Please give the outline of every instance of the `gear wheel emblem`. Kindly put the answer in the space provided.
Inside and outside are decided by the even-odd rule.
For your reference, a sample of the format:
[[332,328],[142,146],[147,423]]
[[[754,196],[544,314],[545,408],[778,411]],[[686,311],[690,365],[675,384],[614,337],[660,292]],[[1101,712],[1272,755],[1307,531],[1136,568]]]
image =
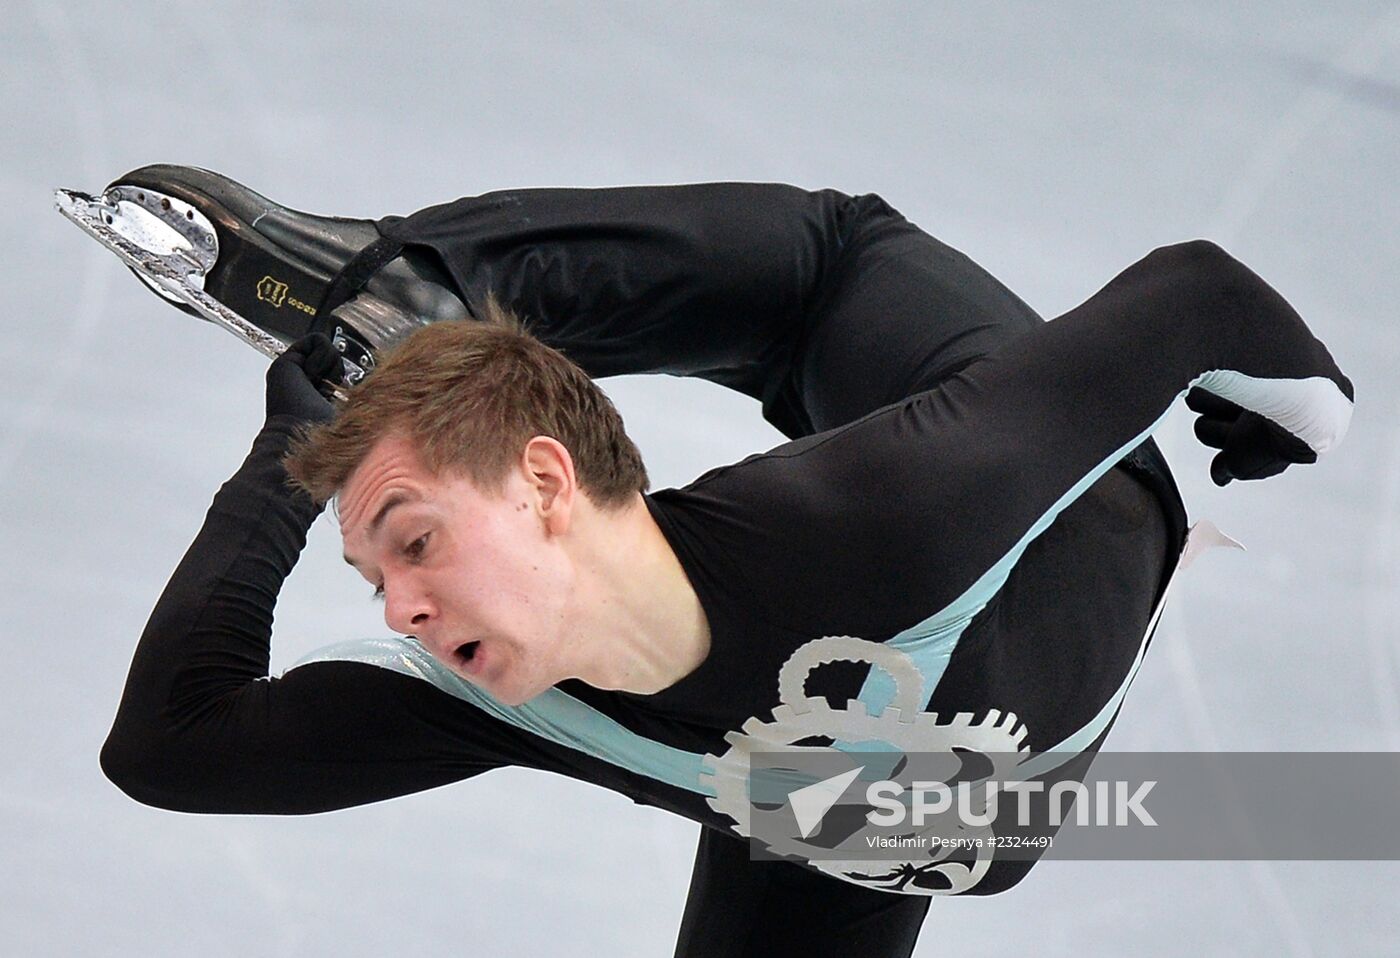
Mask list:
[[[921,711],[922,675],[909,655],[883,644],[844,635],[813,640],[796,649],[779,672],[779,705],[773,709],[771,723],[754,716],[724,738],[730,745],[723,755],[707,754],[700,779],[715,792],[709,806],[733,819],[732,831],[751,840],[756,809],[749,792],[754,752],[809,755],[815,752],[842,755],[842,748],[799,744],[816,736],[875,750],[946,755],[952,772],[963,765],[968,753],[1003,756],[1013,755],[1017,764],[1031,753],[1023,743],[1029,732],[1014,713],[991,710],[978,722],[973,713],[957,713],[944,722],[938,714]],[[992,863],[991,828],[959,826],[959,838],[984,838],[975,845],[976,861],[954,860],[955,846],[945,843],[906,850],[907,860],[873,859],[856,857],[871,846],[867,838],[876,832],[868,822],[838,839],[836,846],[806,839],[794,828],[773,829],[778,813],[764,823],[762,843],[774,854],[801,860],[823,872],[858,885],[915,894],[956,894],[971,889],[985,876]],[[833,709],[824,697],[808,697],[804,688],[813,670],[833,662],[865,663],[886,671],[896,686],[894,701],[879,715],[870,715],[864,704],[852,699],[851,708]]]

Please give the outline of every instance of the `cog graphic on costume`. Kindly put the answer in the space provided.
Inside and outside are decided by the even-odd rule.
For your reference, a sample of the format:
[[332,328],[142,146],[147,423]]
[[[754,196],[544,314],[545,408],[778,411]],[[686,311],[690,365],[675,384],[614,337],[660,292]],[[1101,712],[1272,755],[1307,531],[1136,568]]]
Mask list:
[[[723,755],[706,754],[700,779],[715,792],[708,805],[733,819],[732,831],[752,840],[756,799],[751,798],[752,756],[754,752],[841,756],[849,769],[857,764],[836,746],[799,744],[816,737],[847,743],[863,751],[862,743],[875,743],[874,750],[887,751],[896,764],[900,753],[932,753],[943,782],[964,774],[963,782],[987,778],[971,770],[995,765],[1001,777],[1031,756],[1024,744],[1028,731],[1014,713],[991,710],[978,722],[973,713],[957,713],[947,720],[921,709],[923,676],[909,655],[883,644],[845,635],[816,639],[796,649],[779,672],[779,705],[773,709],[771,723],[754,716],[724,738],[730,745]],[[989,871],[994,856],[992,827],[951,823],[947,817],[925,829],[910,826],[909,835],[938,830],[944,839],[926,847],[901,849],[902,858],[873,860],[868,855],[875,826],[850,817],[830,834],[801,835],[789,813],[784,819],[775,811],[765,819],[761,842],[775,855],[796,858],[825,873],[862,886],[920,895],[957,894],[973,888]],[[864,663],[884,670],[897,688],[893,701],[880,715],[871,715],[861,701],[852,699],[847,709],[833,708],[824,697],[808,697],[804,684],[813,670],[834,662]],[[985,804],[972,810],[977,816],[986,810]],[[828,832],[829,812],[821,831]]]

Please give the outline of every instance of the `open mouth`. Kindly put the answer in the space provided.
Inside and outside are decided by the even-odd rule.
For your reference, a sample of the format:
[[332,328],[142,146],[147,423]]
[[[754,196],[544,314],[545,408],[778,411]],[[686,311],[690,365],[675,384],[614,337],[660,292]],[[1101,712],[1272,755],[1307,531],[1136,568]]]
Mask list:
[[464,663],[472,661],[475,657],[479,645],[479,641],[472,641],[461,644],[454,652],[459,661]]

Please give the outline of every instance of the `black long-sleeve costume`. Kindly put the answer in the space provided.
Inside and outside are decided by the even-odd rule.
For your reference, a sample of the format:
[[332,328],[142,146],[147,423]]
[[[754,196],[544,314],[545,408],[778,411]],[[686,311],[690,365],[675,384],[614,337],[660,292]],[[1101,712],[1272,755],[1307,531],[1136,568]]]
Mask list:
[[[411,638],[337,645],[278,678],[267,679],[274,602],[318,509],[286,488],[279,462],[293,423],[270,420],[240,471],[221,490],[143,633],[103,762],[109,776],[140,801],[196,812],[303,813],[361,804],[456,781],[504,764],[545,768],[597,783],[704,823],[678,954],[908,954],[929,900],[858,887],[788,862],[753,862],[714,797],[704,758],[726,753],[725,734],[779,706],[778,672],[798,648],[828,636],[852,636],[904,650],[920,669],[919,706],[942,715],[1015,713],[1023,744],[1039,751],[1080,739],[1086,752],[1098,749],[1138,658],[1144,629],[1184,536],[1185,515],[1164,462],[1146,437],[1174,399],[1194,382],[1281,421],[1321,450],[1340,405],[1319,389],[1350,399],[1350,385],[1287,304],[1254,274],[1208,243],[1163,248],[1130,267],[1080,307],[1049,324],[968,259],[911,225],[879,199],[779,186],[729,184],[686,187],[502,192],[380,221],[383,232],[438,258],[469,304],[493,292],[593,376],[649,372],[699,376],[750,394],[793,442],[645,498],[695,588],[711,626],[711,654],[695,672],[655,696],[603,691],[569,680],[519,709],[507,709],[439,667]],[[842,662],[813,671],[806,693],[877,714],[895,691],[867,666]],[[1019,881],[1029,864],[1000,861],[970,892],[987,894]]]

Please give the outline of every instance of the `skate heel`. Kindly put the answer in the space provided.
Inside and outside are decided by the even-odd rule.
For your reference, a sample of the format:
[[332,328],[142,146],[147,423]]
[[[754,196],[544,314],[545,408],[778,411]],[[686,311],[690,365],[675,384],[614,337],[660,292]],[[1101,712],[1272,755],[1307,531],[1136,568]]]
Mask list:
[[241,184],[213,172],[191,167],[155,164],[132,171],[112,182],[104,197],[178,199],[203,215],[216,233],[218,256],[204,277],[204,290],[240,316],[289,343],[312,331],[321,304],[336,275],[361,251],[380,238],[372,222],[312,215],[280,206]]

